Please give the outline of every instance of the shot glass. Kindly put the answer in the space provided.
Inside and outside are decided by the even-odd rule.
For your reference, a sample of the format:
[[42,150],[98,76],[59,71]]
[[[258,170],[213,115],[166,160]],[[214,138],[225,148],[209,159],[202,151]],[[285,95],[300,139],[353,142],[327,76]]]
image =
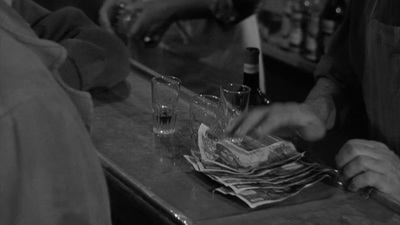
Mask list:
[[213,133],[219,132],[219,119],[221,114],[219,97],[212,95],[205,95],[199,94],[201,95],[196,95],[191,98],[190,105],[189,113],[190,117],[190,125],[191,137],[195,146],[195,149],[197,149],[198,139],[198,131],[201,124],[203,124],[210,128]]
[[153,77],[151,81],[152,93],[152,100],[153,122],[153,132],[158,135],[164,135],[173,134],[175,131],[175,125],[177,117],[178,109],[180,86],[180,79],[172,76]]
[[[222,116],[223,130],[232,125],[232,123],[243,113],[248,111],[251,88],[245,85],[232,83],[227,84],[220,86],[220,101],[222,113]],[[232,138],[232,141],[236,142],[240,142],[240,138]]]

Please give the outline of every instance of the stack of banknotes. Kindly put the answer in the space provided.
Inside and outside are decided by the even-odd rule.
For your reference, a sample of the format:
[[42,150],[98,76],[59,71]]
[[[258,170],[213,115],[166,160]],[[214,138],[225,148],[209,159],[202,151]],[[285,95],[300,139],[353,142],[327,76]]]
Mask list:
[[330,176],[329,169],[317,163],[312,163],[302,160],[304,154],[297,151],[294,145],[290,142],[271,136],[266,137],[262,140],[257,140],[250,137],[244,137],[239,141],[234,141],[229,138],[219,138],[211,132],[208,127],[202,124],[198,131],[198,143],[199,153],[191,156],[185,155],[185,158],[189,161],[196,171],[203,173],[215,181],[222,185],[213,191],[228,195],[236,196],[252,208],[282,201],[297,194],[302,190]]

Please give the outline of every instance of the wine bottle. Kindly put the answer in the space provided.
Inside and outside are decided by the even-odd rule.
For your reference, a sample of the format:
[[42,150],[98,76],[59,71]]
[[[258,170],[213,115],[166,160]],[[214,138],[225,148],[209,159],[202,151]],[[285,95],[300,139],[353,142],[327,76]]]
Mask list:
[[304,5],[303,0],[297,0],[292,2],[292,15],[291,19],[292,19],[291,23],[292,27],[289,39],[290,39],[289,42],[290,50],[296,53],[301,53],[303,47],[304,37],[305,36],[304,31],[305,27],[304,10]]
[[292,8],[293,0],[288,0],[286,3],[284,10],[283,9],[281,28],[280,33],[281,39],[280,43],[280,47],[286,50],[288,50],[289,49],[290,37],[292,26],[292,21],[291,21],[293,10],[292,12]]
[[259,61],[260,49],[253,47],[249,47],[245,49],[244,56],[244,66],[243,75],[244,85],[245,85],[251,88],[251,92],[250,96],[249,107],[252,107],[262,105],[266,105],[270,104],[270,98],[260,89],[259,80]]

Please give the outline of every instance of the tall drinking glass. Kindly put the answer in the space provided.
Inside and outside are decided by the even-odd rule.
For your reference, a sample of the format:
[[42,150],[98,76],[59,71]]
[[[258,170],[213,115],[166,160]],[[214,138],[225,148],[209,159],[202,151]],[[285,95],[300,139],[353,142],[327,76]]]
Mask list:
[[151,84],[152,90],[152,100],[153,122],[153,133],[160,135],[166,135],[171,134],[175,132],[175,126],[178,110],[179,97],[180,85],[180,79],[172,76],[153,77]]
[[[249,103],[251,88],[245,85],[232,83],[227,84],[220,86],[220,101],[221,105],[223,126],[223,130],[232,125],[232,124],[242,113],[247,112]],[[232,138],[232,141],[236,142],[240,142],[242,138]]]
[[198,150],[198,133],[200,125],[203,124],[209,127],[210,131],[214,133],[218,132],[219,124],[220,111],[220,106],[219,97],[212,95],[207,95],[199,94],[201,95],[196,95],[191,98],[190,105],[190,113],[189,111],[190,119],[190,125],[191,137],[195,146],[192,150],[192,154],[197,156],[200,154]]

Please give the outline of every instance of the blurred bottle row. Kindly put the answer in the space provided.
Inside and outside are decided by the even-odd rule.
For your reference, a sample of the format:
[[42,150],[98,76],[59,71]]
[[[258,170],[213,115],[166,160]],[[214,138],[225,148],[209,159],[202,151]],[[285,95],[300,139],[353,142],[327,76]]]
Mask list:
[[315,62],[319,60],[325,51],[333,34],[344,19],[347,4],[346,0],[287,0],[280,16],[280,27],[277,33],[277,44],[283,49],[301,54],[304,58]]

